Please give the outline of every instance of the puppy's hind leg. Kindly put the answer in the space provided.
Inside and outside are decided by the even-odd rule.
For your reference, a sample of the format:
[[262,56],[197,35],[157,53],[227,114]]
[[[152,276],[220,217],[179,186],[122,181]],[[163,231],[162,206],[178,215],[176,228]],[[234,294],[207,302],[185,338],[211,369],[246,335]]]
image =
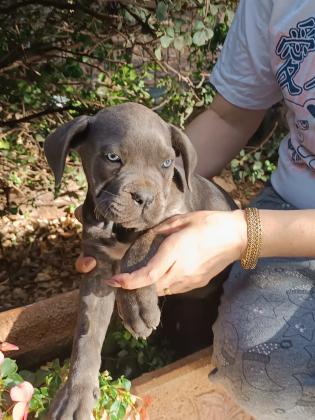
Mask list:
[[115,295],[113,288],[107,286],[103,280],[106,276],[111,277],[109,266],[98,260],[97,267],[90,274],[85,274],[81,281],[80,290],[80,298],[79,311],[71,358],[69,377],[67,382],[59,392],[50,409],[48,418],[52,420],[89,420],[99,394],[98,379],[98,375],[101,363],[101,349],[114,307]]

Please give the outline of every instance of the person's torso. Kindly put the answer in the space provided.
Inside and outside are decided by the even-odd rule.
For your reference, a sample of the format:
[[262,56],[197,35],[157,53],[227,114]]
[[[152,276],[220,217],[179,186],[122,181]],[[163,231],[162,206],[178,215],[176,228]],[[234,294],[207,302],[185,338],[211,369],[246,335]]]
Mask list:
[[282,197],[299,208],[315,208],[315,0],[274,0],[272,10],[269,28],[270,43],[271,65],[278,84],[281,88],[285,103],[288,109],[287,117],[290,131],[289,135],[282,141],[279,152],[279,160],[278,167],[271,180],[275,188]]

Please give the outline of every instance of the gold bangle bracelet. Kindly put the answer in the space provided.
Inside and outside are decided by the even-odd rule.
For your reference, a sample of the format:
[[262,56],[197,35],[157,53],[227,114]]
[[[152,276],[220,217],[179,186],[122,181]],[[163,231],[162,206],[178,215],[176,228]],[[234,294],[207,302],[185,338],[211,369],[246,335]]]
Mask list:
[[243,255],[241,258],[241,265],[243,269],[254,269],[256,266],[261,252],[262,244],[262,226],[259,212],[257,208],[245,208],[245,214],[247,225],[247,246]]

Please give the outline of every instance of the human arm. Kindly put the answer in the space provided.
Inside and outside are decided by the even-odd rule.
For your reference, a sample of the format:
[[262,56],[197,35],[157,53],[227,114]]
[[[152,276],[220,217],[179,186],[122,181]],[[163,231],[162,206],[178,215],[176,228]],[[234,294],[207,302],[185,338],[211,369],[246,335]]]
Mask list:
[[[201,211],[173,217],[156,228],[156,233],[162,233],[168,235],[161,245],[157,253],[146,266],[135,272],[128,274],[124,273],[113,277],[108,283],[113,286],[134,289],[156,283],[158,294],[163,295],[166,288],[170,289],[171,293],[180,293],[206,285],[211,279],[231,263],[241,258],[247,245],[247,224],[243,210],[237,210],[232,212]],[[315,232],[315,210],[298,210],[294,211],[276,210],[259,210],[262,224],[262,245],[260,257],[315,257],[315,248],[314,244]]]
[[245,145],[258,128],[266,112],[266,109],[256,110],[251,110],[239,107],[232,104],[217,92],[210,107],[195,118],[187,127],[185,131],[196,149],[198,157],[196,172],[205,177],[210,178],[219,174],[223,169],[239,152]]

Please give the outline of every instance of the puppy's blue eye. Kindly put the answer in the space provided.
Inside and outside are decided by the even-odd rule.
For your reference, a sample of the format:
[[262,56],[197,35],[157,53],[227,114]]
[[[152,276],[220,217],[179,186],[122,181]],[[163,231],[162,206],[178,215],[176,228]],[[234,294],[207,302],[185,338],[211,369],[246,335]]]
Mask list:
[[120,162],[121,160],[121,159],[117,154],[110,152],[111,153],[106,153],[105,156],[109,161],[114,162]]
[[161,167],[162,165],[162,168],[168,168],[172,165],[173,161],[172,159],[167,159],[162,163]]

